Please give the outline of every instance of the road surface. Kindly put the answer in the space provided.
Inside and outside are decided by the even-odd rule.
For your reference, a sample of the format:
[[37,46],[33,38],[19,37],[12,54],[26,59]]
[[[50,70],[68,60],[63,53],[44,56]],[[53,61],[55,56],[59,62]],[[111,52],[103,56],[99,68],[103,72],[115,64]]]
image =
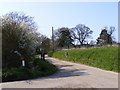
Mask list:
[[59,67],[59,71],[58,71],[54,74],[50,76],[29,80],[18,81],[12,82],[2,83],[2,88],[118,88],[118,73],[109,71],[107,71],[92,67],[81,64],[74,63],[70,62],[64,61],[57,59],[49,57],[46,57],[47,60],[52,63],[58,67]]

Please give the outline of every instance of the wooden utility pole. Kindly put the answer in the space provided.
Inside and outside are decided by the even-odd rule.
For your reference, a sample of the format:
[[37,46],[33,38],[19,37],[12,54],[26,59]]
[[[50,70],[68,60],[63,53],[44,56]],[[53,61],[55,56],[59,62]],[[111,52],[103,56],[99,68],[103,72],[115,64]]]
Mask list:
[[52,48],[54,52],[54,31],[52,26]]

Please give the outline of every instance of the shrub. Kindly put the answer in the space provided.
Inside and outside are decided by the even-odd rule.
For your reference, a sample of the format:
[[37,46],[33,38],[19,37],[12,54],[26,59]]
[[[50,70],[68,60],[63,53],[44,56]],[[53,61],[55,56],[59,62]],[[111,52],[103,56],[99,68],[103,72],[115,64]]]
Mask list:
[[42,75],[43,76],[49,75],[57,71],[59,69],[54,65],[45,60],[41,60],[38,58],[37,57],[34,61],[34,63],[35,69],[41,72],[43,72]]
[[36,30],[37,30],[37,26],[36,26],[34,21],[33,18],[22,13],[15,12],[11,12],[11,13],[6,14],[0,17],[0,31],[2,31],[2,68],[4,69],[16,67],[20,66],[20,57],[18,55],[14,54],[14,51],[17,51],[22,54],[22,57],[23,55],[25,59],[29,62],[31,59],[31,55],[32,57],[35,53],[36,47],[33,46],[36,46],[36,43],[35,43],[38,37]]
[[30,69],[23,67],[19,67],[21,68],[12,68],[9,70],[7,69],[2,71],[2,79],[3,83],[5,81],[12,81],[17,80],[28,79],[32,77],[32,71]]
[[41,76],[45,76],[50,75],[56,72],[58,69],[55,65],[53,65],[47,61],[45,60],[41,60],[38,58],[34,58],[33,63],[33,64],[35,68],[33,69],[31,69],[24,67],[15,68],[7,69],[2,70],[2,82],[14,81],[19,80],[23,80],[27,79],[36,78]]

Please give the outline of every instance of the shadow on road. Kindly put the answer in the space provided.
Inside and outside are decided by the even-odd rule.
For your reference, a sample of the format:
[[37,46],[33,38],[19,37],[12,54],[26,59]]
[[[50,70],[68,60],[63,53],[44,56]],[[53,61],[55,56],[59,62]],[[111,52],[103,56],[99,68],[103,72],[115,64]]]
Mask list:
[[72,68],[72,69],[68,67],[72,67],[74,65],[58,65],[56,66],[60,68],[56,73],[52,75],[47,77],[48,78],[58,78],[71,77],[78,76],[82,76],[91,75],[89,74],[86,72],[85,73],[86,69],[80,69]]
[[49,62],[57,66],[59,69],[56,73],[50,76],[43,77],[42,79],[51,79],[64,78],[70,77],[83,76],[90,75],[87,71],[86,73],[86,69],[78,69],[74,67],[76,66],[72,65],[68,65],[70,64],[66,65],[58,64],[54,63],[54,61],[48,60]]
[[[73,77],[80,76],[78,77],[83,76],[91,75],[87,72],[86,73],[86,69],[76,69],[74,66],[74,65],[57,65],[57,66],[59,69],[56,73],[50,76],[45,77],[41,78],[38,79],[38,78],[35,80],[39,79],[37,80],[42,79],[53,79],[64,78]],[[72,66],[74,67],[72,68],[71,69]]]
[[69,67],[74,65],[57,65],[57,67],[61,68],[62,67]]
[[68,70],[64,69],[60,69],[58,72],[51,76],[48,77],[51,78],[63,78],[61,77],[65,78],[63,77],[70,77],[79,76],[83,76],[90,75],[86,72],[83,72],[83,70],[79,69]]

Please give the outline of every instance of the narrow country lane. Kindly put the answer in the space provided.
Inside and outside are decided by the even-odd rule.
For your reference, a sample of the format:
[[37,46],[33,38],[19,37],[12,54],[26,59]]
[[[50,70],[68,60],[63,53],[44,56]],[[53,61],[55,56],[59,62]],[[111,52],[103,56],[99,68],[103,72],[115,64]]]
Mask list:
[[58,67],[59,67],[59,71],[54,74],[50,76],[29,80],[18,81],[12,82],[2,83],[2,88],[118,88],[118,73],[109,71],[103,70],[96,68],[88,66],[81,64],[74,63],[70,62],[64,61],[57,59],[49,57],[46,57],[47,60],[52,63]]

